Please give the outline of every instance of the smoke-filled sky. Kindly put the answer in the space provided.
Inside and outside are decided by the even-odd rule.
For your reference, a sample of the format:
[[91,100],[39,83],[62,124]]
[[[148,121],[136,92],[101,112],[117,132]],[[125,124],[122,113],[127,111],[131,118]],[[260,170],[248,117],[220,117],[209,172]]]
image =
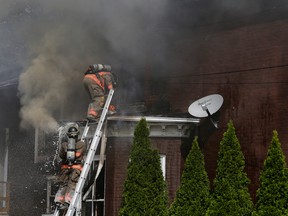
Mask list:
[[[82,85],[82,77],[85,70],[90,64],[97,63],[111,64],[113,69],[125,71],[129,66],[128,70],[140,68],[146,61],[145,57],[155,42],[160,47],[161,43],[154,29],[158,25],[166,10],[166,0],[152,1],[123,0],[119,1],[101,0],[58,0],[40,1],[36,0],[22,1],[16,1],[10,0],[1,5],[1,25],[6,28],[2,36],[5,40],[11,43],[2,44],[3,48],[10,52],[8,57],[15,59],[15,64],[11,64],[11,72],[16,65],[21,68],[21,72],[18,89],[22,107],[20,113],[22,119],[21,126],[25,128],[32,126],[37,126],[45,130],[52,130],[58,127],[54,114],[60,111],[65,113],[67,107],[73,106],[77,107],[80,103],[87,103],[86,98],[79,97],[84,89]],[[137,90],[137,81],[132,77],[125,77],[131,79]],[[2,70],[10,70],[9,64]],[[70,112],[74,110],[69,108]]]
[[[170,44],[174,37],[181,35],[181,28],[206,21],[211,23],[215,19],[223,14],[249,15],[260,11],[266,1],[257,1],[253,3],[248,0],[239,1],[231,0],[195,0],[189,1],[153,0],[8,0],[2,0],[0,10],[0,86],[15,82],[20,74],[18,87],[20,100],[22,107],[19,113],[22,120],[21,125],[24,129],[33,126],[48,131],[57,129],[57,118],[67,117],[70,113],[72,118],[84,117],[86,110],[82,109],[88,105],[88,97],[82,85],[82,76],[88,65],[95,63],[111,64],[113,72],[117,72],[120,79],[126,78],[125,86],[122,90],[126,97],[132,97],[142,92],[138,77],[145,72],[145,66],[148,62],[153,65],[157,65],[158,71],[164,71],[172,61],[178,57],[169,58]],[[221,11],[221,14],[210,12]]]

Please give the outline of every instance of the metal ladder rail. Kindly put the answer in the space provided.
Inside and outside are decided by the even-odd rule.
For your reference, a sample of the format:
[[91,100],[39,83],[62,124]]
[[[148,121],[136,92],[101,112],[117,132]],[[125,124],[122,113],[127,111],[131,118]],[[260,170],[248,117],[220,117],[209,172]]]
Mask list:
[[84,129],[81,137],[81,141],[83,141],[84,142],[87,135],[90,127],[88,121],[87,122]]
[[56,208],[54,212],[53,216],[59,216],[59,209]]
[[102,130],[103,123],[106,117],[107,112],[112,99],[112,98],[114,91],[115,90],[111,89],[108,96],[98,124],[91,144],[88,154],[85,161],[84,166],[79,179],[78,183],[77,183],[74,195],[70,203],[66,216],[73,216],[74,213],[77,208],[77,204],[81,201],[81,193],[85,182],[92,163],[95,154],[100,140],[102,135],[101,128]]
[[107,140],[107,122],[106,120],[104,127],[103,133],[101,141],[100,152],[100,156],[99,163],[97,169],[96,175],[95,175],[93,183],[90,185],[88,189],[83,196],[83,200],[84,202],[87,198],[92,189],[96,186],[96,181],[104,165],[105,157],[106,146]]

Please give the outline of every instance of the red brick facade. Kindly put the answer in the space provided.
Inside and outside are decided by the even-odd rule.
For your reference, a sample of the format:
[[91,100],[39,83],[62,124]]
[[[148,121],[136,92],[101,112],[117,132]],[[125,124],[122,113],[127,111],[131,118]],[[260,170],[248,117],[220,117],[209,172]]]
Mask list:
[[[212,132],[202,139],[202,145],[205,157],[206,168],[212,183],[215,176],[217,157],[220,142],[229,120],[233,121],[246,161],[245,169],[251,181],[250,188],[251,195],[254,200],[259,183],[259,174],[267,153],[267,148],[272,138],[272,132],[275,128],[278,132],[281,144],[286,155],[288,150],[288,117],[287,113],[288,75],[288,44],[286,40],[288,33],[288,20],[283,20],[225,30],[213,31],[208,30],[200,36],[194,36],[193,31],[189,37],[175,41],[172,47],[175,56],[181,56],[182,61],[171,65],[172,70],[167,72],[168,76],[164,88],[165,96],[171,102],[171,111],[186,113],[190,104],[199,98],[212,94],[221,94],[224,98],[224,103],[220,111],[219,129]],[[121,138],[113,139],[109,138],[107,147],[105,211],[107,215],[117,215],[121,204],[121,196],[125,179],[132,138]],[[184,159],[181,150],[181,139],[153,138],[152,143],[161,153],[166,155],[166,172],[170,202],[174,197],[180,182],[181,172],[183,167]],[[151,92],[147,84],[145,91],[147,105],[157,98],[157,92]],[[159,91],[163,95],[163,88]],[[147,77],[152,78],[148,73]]]
[[[112,139],[110,138],[107,144],[106,159],[106,182],[105,211],[105,215],[118,215],[119,209],[121,205],[122,195],[124,184],[126,178],[128,161],[129,161],[130,148],[132,144],[132,138],[118,138]],[[169,138],[153,138],[151,140],[153,148],[159,149],[159,153],[166,156],[166,177],[170,201],[175,195],[176,190],[180,183],[180,177],[183,164],[183,160],[181,154],[181,139]]]
[[[186,113],[189,106],[193,101],[210,94],[221,94],[224,98],[224,103],[220,111],[220,128],[202,139],[202,145],[205,157],[206,168],[212,183],[215,175],[218,151],[220,142],[229,120],[233,121],[246,161],[245,169],[251,181],[250,188],[251,195],[254,200],[259,183],[259,174],[267,153],[267,148],[271,141],[273,129],[277,129],[284,152],[287,157],[288,145],[288,107],[287,103],[288,85],[288,43],[286,42],[288,34],[288,20],[282,20],[218,31],[207,31],[200,37],[192,34],[187,38],[175,41],[172,46],[175,57],[181,56],[182,61],[171,65],[172,70],[168,72],[169,76],[166,80],[165,95],[170,102],[172,111]],[[106,176],[107,181],[105,203],[106,215],[117,215],[121,204],[121,199],[132,138],[121,138],[113,139],[109,138],[107,149]],[[170,202],[174,197],[180,183],[180,179],[184,161],[181,151],[181,139],[167,139],[153,138],[152,143],[161,153],[166,155],[166,172]],[[151,92],[147,84],[145,91],[147,105],[157,99],[157,92]],[[162,88],[159,94],[163,94]],[[150,80],[151,75],[147,74]]]
[[105,201],[105,215],[116,215],[121,205],[122,194],[124,183],[126,177],[127,171],[127,166],[129,158],[131,143],[131,138],[123,138],[113,139],[109,138],[108,141],[106,151],[106,178]]
[[211,94],[221,94],[224,98],[224,103],[221,109],[220,124],[220,129],[212,134],[204,147],[206,166],[211,182],[215,175],[218,147],[229,120],[232,119],[246,159],[246,170],[251,181],[250,188],[253,199],[255,199],[255,193],[258,187],[259,174],[266,156],[268,146],[272,138],[272,132],[275,128],[278,132],[281,144],[287,158],[288,144],[288,106],[287,102],[288,86],[288,45],[287,41],[288,31],[288,20],[281,20],[231,29],[204,33],[199,37],[194,37],[192,32],[189,38],[176,41],[174,45],[175,56],[181,56],[183,61],[174,66],[168,79],[167,96],[172,105],[172,109],[186,112],[189,105],[199,98]]

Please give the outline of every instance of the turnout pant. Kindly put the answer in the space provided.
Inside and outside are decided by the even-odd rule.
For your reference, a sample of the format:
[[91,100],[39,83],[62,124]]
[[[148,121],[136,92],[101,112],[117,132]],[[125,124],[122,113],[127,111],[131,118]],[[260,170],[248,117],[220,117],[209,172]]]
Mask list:
[[55,203],[60,203],[62,204],[67,203],[69,204],[73,197],[77,183],[79,179],[81,172],[81,171],[77,169],[68,168],[66,169],[62,169],[59,180],[60,180],[60,185],[58,190],[55,196]]

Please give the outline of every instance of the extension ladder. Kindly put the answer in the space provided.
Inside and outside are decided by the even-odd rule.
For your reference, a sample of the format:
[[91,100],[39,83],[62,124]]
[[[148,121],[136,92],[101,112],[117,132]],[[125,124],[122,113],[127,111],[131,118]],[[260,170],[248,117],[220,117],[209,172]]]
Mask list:
[[[69,207],[67,211],[66,216],[73,216],[76,211],[76,215],[81,215],[81,211],[82,191],[93,161],[94,156],[96,152],[97,148],[102,136],[102,129],[108,110],[110,104],[114,93],[114,91],[112,88],[109,92],[106,102],[104,107],[99,121],[90,146],[87,156],[85,160],[83,168],[78,182],[76,186],[75,192],[71,201]],[[90,125],[87,123],[84,129],[81,139],[83,141],[86,137],[88,133]],[[55,209],[54,216],[59,216],[59,210]]]

